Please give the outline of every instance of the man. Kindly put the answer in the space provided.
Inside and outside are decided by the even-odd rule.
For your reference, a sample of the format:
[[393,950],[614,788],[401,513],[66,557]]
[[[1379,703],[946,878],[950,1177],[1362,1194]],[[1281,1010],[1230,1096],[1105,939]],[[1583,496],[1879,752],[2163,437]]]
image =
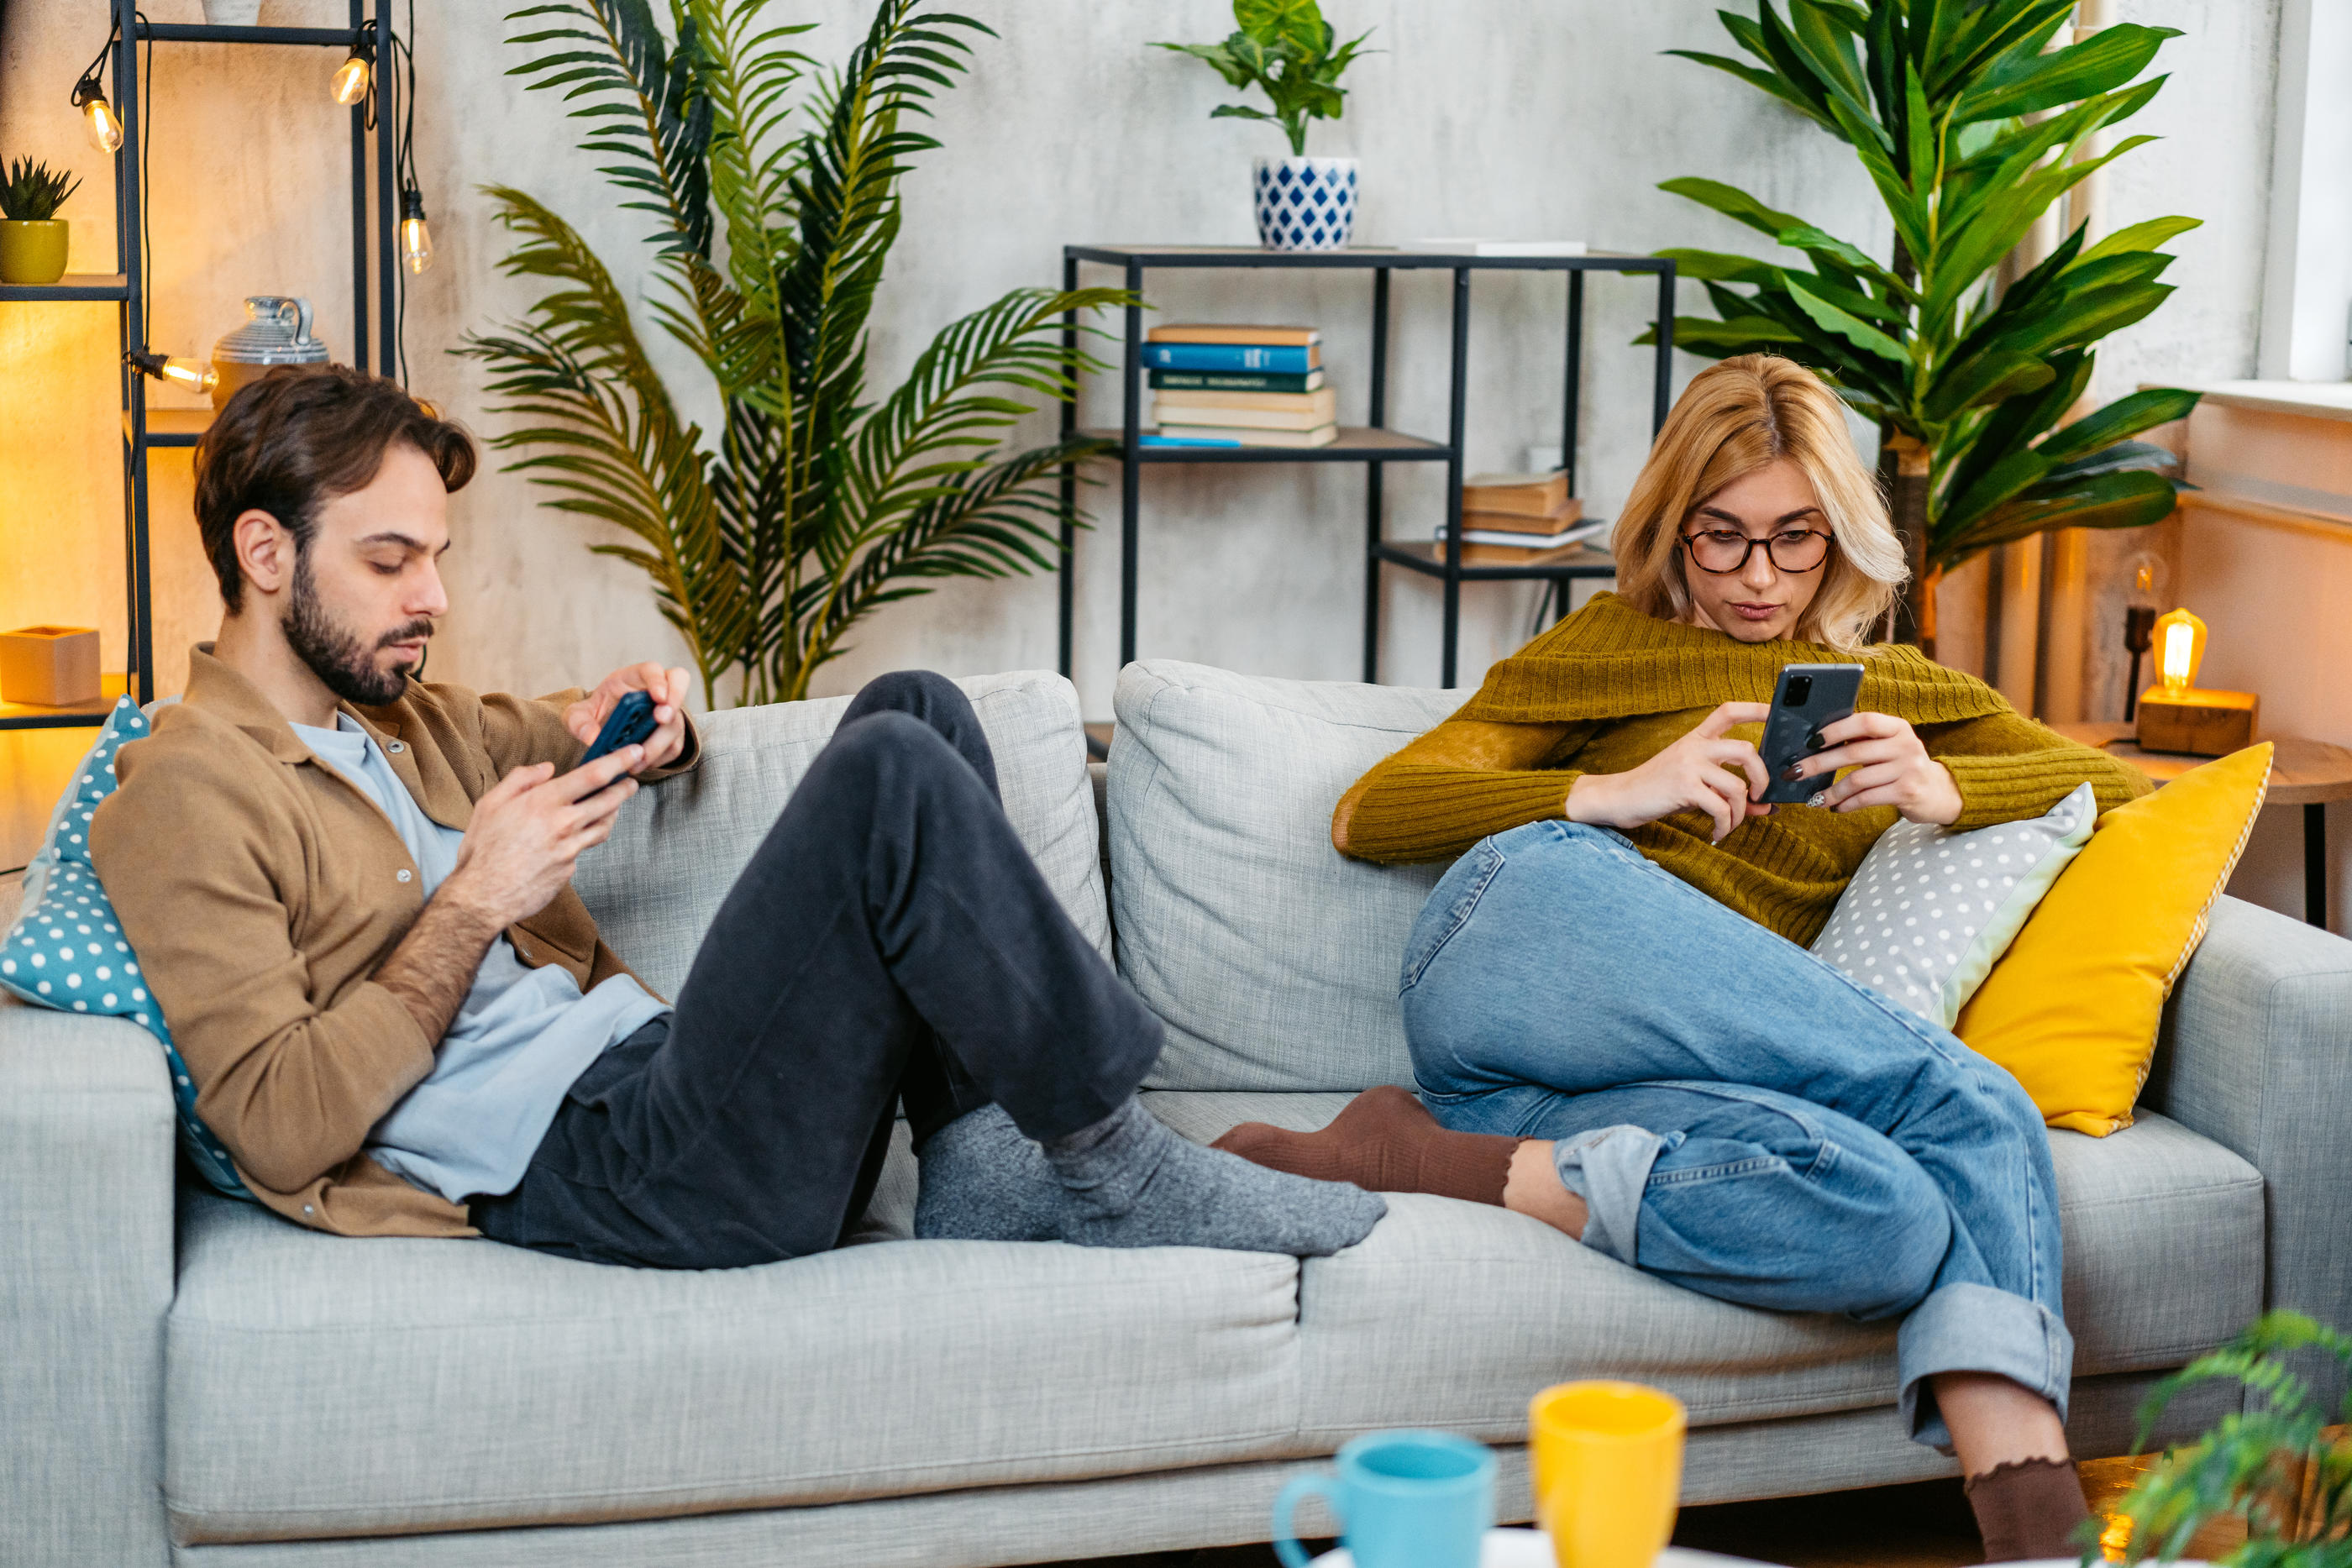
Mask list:
[[[696,766],[685,671],[627,665],[589,691],[529,700],[416,680],[446,599],[446,500],[475,471],[471,442],[389,382],[341,368],[274,373],[233,397],[197,448],[196,517],[226,605],[218,640],[192,653],[188,692],[117,758],[120,785],[92,822],[92,858],[195,1080],[199,1110],[261,1202],[296,1221],[342,1235],[485,1236],[575,1258],[663,1268],[741,1267],[834,1247],[865,1208],[902,1103],[921,1160],[919,1234],[1122,1246],[1194,1244],[1319,1256],[1360,1240],[1384,1209],[1371,1194],[1265,1170],[1181,1141],[1139,1109],[1132,1090],[1160,1049],[1161,1027],[1069,922],[1002,813],[988,746],[962,695],[937,675],[887,676],[862,693],[722,904],[674,1009],[648,992],[602,942],[569,877],[639,785]],[[574,767],[617,700],[634,689],[653,696],[657,727],[644,743]]]

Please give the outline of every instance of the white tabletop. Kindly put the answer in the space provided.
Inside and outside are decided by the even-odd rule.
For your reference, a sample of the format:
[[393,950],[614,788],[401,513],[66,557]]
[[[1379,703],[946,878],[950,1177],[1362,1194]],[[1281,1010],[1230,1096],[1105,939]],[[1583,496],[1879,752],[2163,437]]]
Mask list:
[[[1555,1568],[1555,1560],[1548,1538],[1537,1530],[1519,1528],[1489,1530],[1484,1539],[1480,1568]],[[1749,1560],[1670,1546],[1659,1554],[1653,1568],[1754,1568]],[[1343,1547],[1315,1559],[1311,1568],[1353,1568],[1352,1555]]]
[[[1489,1530],[1484,1539],[1480,1568],[1556,1568],[1548,1538],[1537,1530],[1519,1528]],[[1669,1546],[1655,1558],[1654,1568],[1757,1568],[1751,1561],[1728,1555]],[[1350,1552],[1341,1547],[1315,1559],[1311,1568],[1354,1568]],[[2069,1557],[2009,1565],[2005,1568],[2075,1568],[2076,1559]],[[2205,1564],[2181,1560],[2168,1568],[2208,1568]]]

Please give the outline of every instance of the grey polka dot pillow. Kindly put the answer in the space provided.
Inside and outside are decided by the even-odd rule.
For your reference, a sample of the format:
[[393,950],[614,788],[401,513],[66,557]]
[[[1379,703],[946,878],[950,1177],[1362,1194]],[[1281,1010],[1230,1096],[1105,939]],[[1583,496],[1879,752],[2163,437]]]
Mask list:
[[2042,816],[1961,833],[1926,824],[1898,822],[1881,836],[1857,870],[1811,951],[1849,977],[1948,1030],[2058,876],[2088,841],[2098,811],[2093,790],[2086,782]]

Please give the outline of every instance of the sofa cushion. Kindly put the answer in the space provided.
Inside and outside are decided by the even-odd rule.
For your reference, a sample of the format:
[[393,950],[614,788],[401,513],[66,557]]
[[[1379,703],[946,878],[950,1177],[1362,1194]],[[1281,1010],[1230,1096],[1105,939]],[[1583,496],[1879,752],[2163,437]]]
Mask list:
[[[639,793],[623,809],[610,841],[582,857],[573,883],[612,947],[659,994],[675,998],[716,909],[850,704],[846,696],[714,712],[697,719],[705,748],[698,768]],[[1107,956],[1110,953],[1108,922],[1097,858],[1097,829],[1075,687],[1057,674],[1032,670],[956,681],[971,699],[992,749],[1005,812],[1077,927]]]
[[893,1241],[736,1271],[667,1272],[574,1262],[480,1240],[330,1238],[226,1200],[194,1196],[184,1204],[178,1288],[165,1331],[165,1497],[175,1538],[185,1542],[348,1535],[676,1515],[1150,1471],[1292,1453],[1298,1408],[1296,1260],[1285,1257],[1179,1249],[1121,1252],[1033,1244]]
[[1253,678],[1200,665],[1155,659],[1128,665],[1118,679],[1107,798],[1120,973],[1169,1025],[1168,1046],[1148,1082],[1166,1089],[1339,1090],[1413,1082],[1396,1000],[1399,968],[1411,925],[1444,864],[1385,867],[1345,859],[1331,847],[1329,814],[1340,795],[1371,765],[1447,716],[1461,700],[1450,692]]
[[[1326,1448],[1360,1431],[1391,1426],[1438,1426],[1492,1441],[1524,1439],[1526,1400],[1536,1388],[1573,1376],[1621,1376],[1664,1386],[1686,1401],[1694,1427],[1893,1404],[1895,1396],[1895,1325],[1741,1308],[1678,1289],[1590,1250],[1537,1221],[1494,1207],[1406,1195],[1363,1244],[1329,1259],[1307,1260],[1302,1276],[1305,1438]],[[2262,1176],[2238,1155],[2165,1118],[2147,1113],[2133,1129],[2106,1139],[2052,1131],[2065,1246],[2066,1316],[2077,1339],[2076,1376],[2175,1366],[2230,1339],[2260,1309],[2264,1234]],[[1186,1136],[1206,1142],[1244,1119],[1307,1130],[1325,1124],[1349,1097],[1336,1094],[1161,1093],[1148,1097],[1153,1112]]]

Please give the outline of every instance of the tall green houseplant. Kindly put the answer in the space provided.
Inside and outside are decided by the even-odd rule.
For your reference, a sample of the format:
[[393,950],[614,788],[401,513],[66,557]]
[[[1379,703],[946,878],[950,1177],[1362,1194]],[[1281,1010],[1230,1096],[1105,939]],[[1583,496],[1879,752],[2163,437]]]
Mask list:
[[811,25],[763,26],[764,0],[669,0],[669,42],[646,0],[557,0],[510,14],[533,57],[511,69],[532,89],[562,92],[627,209],[647,214],[658,276],[670,287],[650,313],[701,364],[724,413],[715,433],[688,422],[646,356],[620,287],[579,233],[550,206],[518,188],[491,186],[505,223],[524,238],[503,268],[552,286],[522,319],[459,349],[490,368],[492,392],[524,424],[494,438],[563,510],[619,525],[634,540],[591,547],[641,567],[697,663],[708,703],[732,676],[742,702],[794,701],[866,615],[950,576],[1000,577],[1049,567],[1059,546],[1060,504],[1050,480],[1105,444],[1080,439],[1005,452],[1007,432],[1039,403],[1074,396],[1076,370],[1094,363],[1062,336],[1063,313],[1126,302],[1121,291],[1018,289],[944,328],[887,394],[867,392],[867,321],[902,220],[899,186],[915,156],[941,145],[915,124],[967,65],[978,22],[908,0],[881,0],[866,37],[838,68],[824,69],[792,45]]
[[2186,414],[2198,394],[2175,388],[2137,392],[2062,425],[2092,382],[2097,340],[2149,315],[2172,290],[2157,280],[2172,258],[2157,248],[2199,222],[2176,215],[2137,224],[2091,245],[2079,225],[2045,260],[2001,287],[1995,272],[2052,204],[2097,168],[2152,139],[2136,135],[2093,153],[2092,139],[2143,109],[2165,78],[2134,83],[2174,29],[2120,23],[2063,47],[2050,47],[2075,0],[1788,0],[1786,16],[1761,0],[1754,17],[1717,13],[1747,60],[1687,50],[1670,51],[1735,77],[1784,102],[1853,148],[1891,215],[1895,243],[1886,260],[1722,183],[1690,177],[1662,184],[1766,235],[1802,264],[1697,250],[1671,250],[1684,274],[1702,279],[1717,317],[1676,319],[1676,346],[1711,358],[1773,351],[1809,364],[1880,428],[1892,511],[1913,555],[1907,631],[1933,648],[1933,590],[1938,577],[1984,550],[2053,528],[2144,527],[2172,511],[2179,485],[2158,471],[2170,455],[2130,437]]

